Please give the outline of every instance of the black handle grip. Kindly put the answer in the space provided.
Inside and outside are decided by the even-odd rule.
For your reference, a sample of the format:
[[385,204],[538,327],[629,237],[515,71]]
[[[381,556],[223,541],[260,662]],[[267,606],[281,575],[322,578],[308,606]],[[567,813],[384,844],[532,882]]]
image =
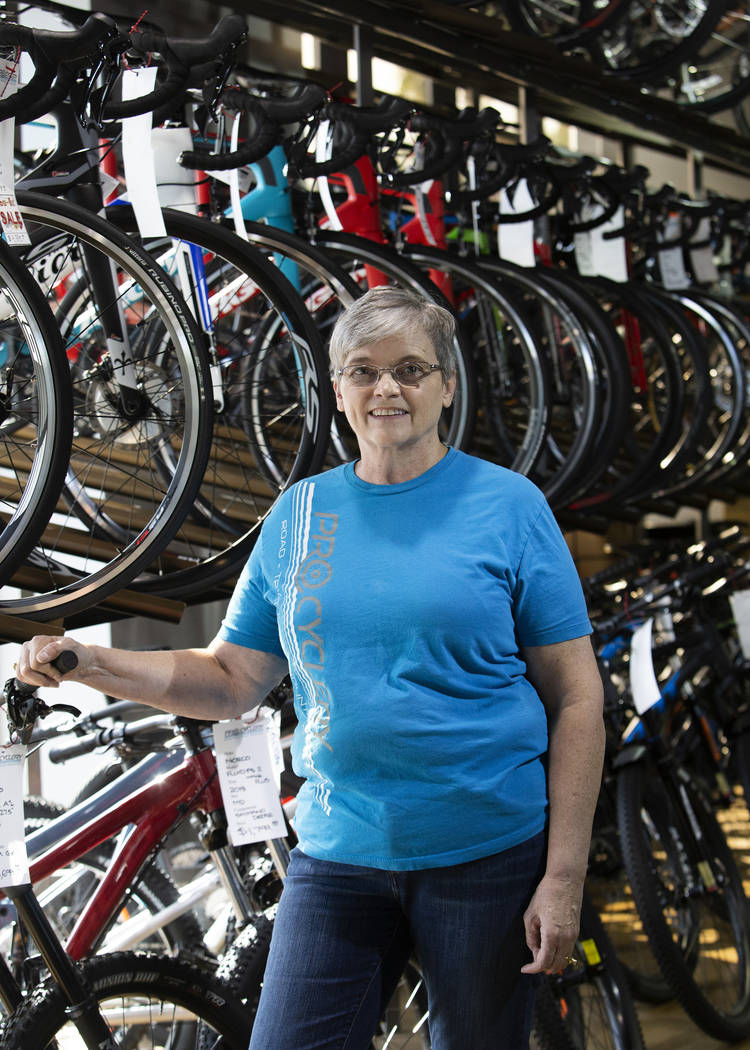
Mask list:
[[70,743],[57,745],[53,747],[48,748],[46,753],[52,763],[56,764],[61,763],[71,758],[90,753],[98,747],[100,742],[98,733],[91,733],[76,739]]
[[167,36],[158,32],[138,27],[131,35],[132,45],[141,51],[148,52],[171,53],[181,63],[186,66],[193,66],[221,56],[229,48],[240,44],[247,38],[247,27],[244,19],[238,15],[228,15],[221,20],[207,37],[196,39],[185,39]]
[[64,674],[74,670],[78,665],[78,656],[73,650],[65,649],[50,663],[59,671]]

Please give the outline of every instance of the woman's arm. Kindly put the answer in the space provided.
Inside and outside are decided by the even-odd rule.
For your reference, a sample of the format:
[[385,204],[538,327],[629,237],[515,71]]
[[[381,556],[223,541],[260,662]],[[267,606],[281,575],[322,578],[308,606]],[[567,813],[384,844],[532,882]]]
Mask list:
[[287,671],[286,661],[277,655],[247,648],[216,638],[208,647],[201,649],[136,652],[83,644],[67,637],[38,636],[23,644],[15,671],[20,680],[40,687],[57,687],[63,677],[50,663],[63,649],[74,649],[79,661],[75,670],[66,674],[64,679],[80,682],[116,698],[137,700],[162,710],[197,718],[222,719],[235,717],[259,705],[271,689],[283,678]]
[[556,644],[525,648],[522,653],[527,665],[527,677],[535,687],[546,709],[549,727],[548,778],[549,815],[546,871],[524,916],[528,945],[533,955],[533,962],[523,967],[525,973],[562,970],[572,952],[578,932],[583,884],[586,872],[594,812],[600,788],[604,749],[603,693],[600,675],[589,638],[585,636]]

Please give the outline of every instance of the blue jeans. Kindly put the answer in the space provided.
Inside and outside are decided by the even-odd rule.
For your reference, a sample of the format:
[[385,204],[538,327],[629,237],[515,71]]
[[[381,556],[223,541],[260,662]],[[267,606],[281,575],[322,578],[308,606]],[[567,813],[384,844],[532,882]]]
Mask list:
[[518,972],[531,957],[526,947],[522,916],[544,871],[545,842],[543,833],[502,853],[459,865],[411,871],[391,871],[316,860],[294,849],[277,915],[261,997],[249,1050],[366,1050],[409,955],[414,950],[424,974],[429,1004],[429,1032],[434,1050],[526,1050],[537,978]]

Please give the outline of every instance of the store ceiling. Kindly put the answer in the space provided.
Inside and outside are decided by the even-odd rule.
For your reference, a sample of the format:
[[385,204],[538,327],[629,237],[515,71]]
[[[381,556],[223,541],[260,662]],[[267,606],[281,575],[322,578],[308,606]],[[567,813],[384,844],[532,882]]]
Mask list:
[[589,63],[563,56],[548,42],[504,31],[495,19],[433,0],[264,0],[262,10],[250,0],[235,0],[234,11],[265,17],[282,25],[315,34],[334,47],[351,48],[353,26],[364,28],[373,55],[406,66],[448,84],[472,87],[498,98],[516,102],[520,84],[534,89],[540,113],[616,138],[658,146],[670,144],[698,151],[713,163],[745,175],[750,169],[750,141],[735,131],[656,96],[644,94],[636,84],[606,76]]

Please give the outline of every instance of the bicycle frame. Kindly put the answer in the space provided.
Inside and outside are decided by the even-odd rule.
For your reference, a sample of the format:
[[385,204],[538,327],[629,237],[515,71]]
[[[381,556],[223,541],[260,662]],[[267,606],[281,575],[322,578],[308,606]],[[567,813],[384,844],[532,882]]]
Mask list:
[[30,837],[28,850],[43,849],[30,863],[31,882],[37,883],[126,829],[131,828],[117,846],[107,871],[79,916],[66,944],[66,951],[77,961],[94,951],[104,929],[118,910],[139,873],[170,831],[192,813],[198,811],[206,815],[216,835],[209,847],[233,906],[242,920],[253,913],[230,848],[225,845],[223,804],[214,755],[210,748],[205,747],[193,752],[176,751],[156,758],[149,756],[109,787]]

